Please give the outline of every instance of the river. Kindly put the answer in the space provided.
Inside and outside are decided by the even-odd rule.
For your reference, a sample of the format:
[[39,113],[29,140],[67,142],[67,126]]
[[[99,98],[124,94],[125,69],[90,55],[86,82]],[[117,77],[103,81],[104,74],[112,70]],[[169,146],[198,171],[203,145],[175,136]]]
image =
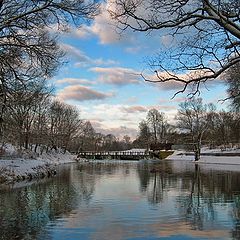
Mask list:
[[[81,239],[108,240],[137,239],[240,239],[240,169],[233,166],[230,170],[218,169],[210,165],[196,165],[192,163],[181,161],[176,162],[164,161],[160,163],[116,161],[100,161],[95,163],[73,164],[60,166],[56,177],[41,180],[31,183],[18,183],[12,186],[0,186],[0,239],[36,239],[40,240],[65,239]],[[151,170],[157,168],[157,173]]]

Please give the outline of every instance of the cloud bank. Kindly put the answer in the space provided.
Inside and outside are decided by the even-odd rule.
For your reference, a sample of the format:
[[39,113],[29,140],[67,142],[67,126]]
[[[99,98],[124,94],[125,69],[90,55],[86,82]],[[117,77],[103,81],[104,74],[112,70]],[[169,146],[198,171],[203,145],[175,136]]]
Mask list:
[[105,93],[91,89],[91,88],[84,86],[76,85],[72,85],[74,86],[68,86],[64,88],[59,92],[58,97],[63,100],[73,100],[78,101],[97,100],[103,100],[110,97],[112,97],[115,95],[112,93]]

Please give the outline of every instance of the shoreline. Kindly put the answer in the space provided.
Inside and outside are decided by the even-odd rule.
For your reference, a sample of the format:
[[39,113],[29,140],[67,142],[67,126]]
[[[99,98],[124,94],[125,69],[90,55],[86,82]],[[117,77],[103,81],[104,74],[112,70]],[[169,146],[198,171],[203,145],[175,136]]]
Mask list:
[[224,153],[221,155],[222,153],[220,152],[205,152],[201,153],[200,158],[200,160],[196,161],[194,159],[194,154],[184,152],[176,151],[174,153],[166,158],[166,160],[177,161],[188,161],[197,164],[208,164],[235,165],[240,165],[240,156],[238,156],[239,152],[230,152],[233,154],[228,153]]
[[33,179],[40,179],[53,176],[57,174],[56,170],[56,166],[68,163],[72,163],[76,162],[76,156],[69,153],[52,153],[46,154],[46,153],[34,159],[30,158],[24,158],[0,159],[0,184],[10,184],[15,182],[19,182],[27,180],[29,181]]
[[[49,153],[45,153],[40,156],[35,158],[10,158],[10,156],[2,159],[0,159],[0,184],[11,184],[17,182],[21,182],[26,180],[41,179],[53,176],[57,174],[55,167],[63,164],[80,162],[79,163],[101,161],[102,160],[94,160],[79,158],[73,155],[68,152],[64,153],[54,152]],[[194,155],[181,151],[175,151],[173,154],[164,159],[159,161],[167,160],[176,162],[183,161],[193,164],[208,165],[238,166],[240,166],[240,156],[219,156],[220,152],[215,155],[212,153],[203,152],[201,156],[199,161],[194,161]],[[128,162],[128,160],[119,160],[123,162]],[[106,161],[110,162],[113,160],[108,160]]]

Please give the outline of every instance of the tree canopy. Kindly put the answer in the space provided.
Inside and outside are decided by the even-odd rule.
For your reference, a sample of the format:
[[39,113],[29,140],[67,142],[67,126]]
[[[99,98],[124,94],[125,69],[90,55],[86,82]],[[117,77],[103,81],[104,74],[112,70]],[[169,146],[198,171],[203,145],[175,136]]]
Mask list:
[[231,100],[231,109],[235,111],[240,112],[240,63],[237,63],[229,69],[228,70],[226,76],[228,88],[228,93],[229,97]]

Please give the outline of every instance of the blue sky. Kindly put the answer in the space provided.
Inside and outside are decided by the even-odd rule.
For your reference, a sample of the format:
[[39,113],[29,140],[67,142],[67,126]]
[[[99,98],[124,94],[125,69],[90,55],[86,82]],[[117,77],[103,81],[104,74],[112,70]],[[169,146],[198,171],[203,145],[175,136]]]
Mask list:
[[[176,83],[162,84],[153,84],[145,82],[138,74],[143,73],[147,76],[153,76],[153,73],[148,71],[148,66],[146,62],[147,57],[151,56],[163,48],[167,47],[169,43],[169,38],[163,34],[156,32],[149,35],[128,31],[120,34],[114,26],[103,4],[102,6],[103,12],[90,23],[84,24],[79,28],[70,27],[69,31],[61,35],[59,39],[61,47],[65,50],[67,63],[63,65],[58,73],[51,81],[55,85],[57,98],[67,103],[77,106],[83,119],[90,120],[96,130],[105,134],[112,133],[120,137],[127,134],[133,138],[136,136],[139,122],[146,117],[147,111],[153,107],[164,113],[167,118],[170,122],[174,122],[174,116],[177,112],[178,104],[186,98],[186,94],[177,95],[174,99],[170,99],[179,87]],[[226,106],[216,101],[225,97],[225,86],[216,81],[212,84],[209,84],[207,88],[203,88],[200,95],[206,103],[211,102],[217,104],[220,109]]]

